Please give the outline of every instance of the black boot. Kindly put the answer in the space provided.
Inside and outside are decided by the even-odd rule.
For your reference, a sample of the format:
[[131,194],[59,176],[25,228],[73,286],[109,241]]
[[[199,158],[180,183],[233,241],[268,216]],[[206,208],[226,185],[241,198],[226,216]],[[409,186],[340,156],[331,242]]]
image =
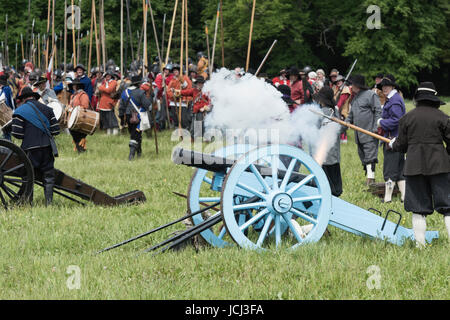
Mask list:
[[139,158],[140,158],[142,154],[142,149],[141,145],[142,146],[140,142],[136,149],[138,159]]
[[53,190],[55,183],[55,172],[53,169],[48,171],[44,172],[43,177],[44,189],[44,193],[46,202],[46,206],[48,206],[52,204],[53,200]]
[[132,161],[134,159],[136,151],[136,146],[132,145],[130,145],[130,148],[129,161]]

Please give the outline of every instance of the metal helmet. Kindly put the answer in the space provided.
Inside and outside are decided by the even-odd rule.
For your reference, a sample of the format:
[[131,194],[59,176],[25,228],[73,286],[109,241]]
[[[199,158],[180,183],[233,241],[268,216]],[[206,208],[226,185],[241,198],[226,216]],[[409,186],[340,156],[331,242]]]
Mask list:
[[303,70],[302,69],[302,73],[306,74],[307,75],[314,70],[309,66],[305,66]]
[[205,56],[203,52],[201,51],[197,53],[197,56],[199,59]]
[[168,70],[171,71],[172,71],[174,66],[170,63],[169,63],[163,68]]

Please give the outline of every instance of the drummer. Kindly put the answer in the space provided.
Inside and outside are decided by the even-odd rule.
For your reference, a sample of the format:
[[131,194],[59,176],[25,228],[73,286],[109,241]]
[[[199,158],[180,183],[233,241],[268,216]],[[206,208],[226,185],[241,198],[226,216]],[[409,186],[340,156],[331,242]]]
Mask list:
[[[71,108],[80,107],[86,109],[90,109],[89,97],[84,90],[84,85],[78,78],[74,80],[69,85],[69,89],[73,90],[73,94],[70,99],[69,106]],[[82,153],[86,151],[86,138],[87,134],[71,130],[69,131],[72,136],[74,145],[75,145],[74,150],[78,152],[78,153]]]

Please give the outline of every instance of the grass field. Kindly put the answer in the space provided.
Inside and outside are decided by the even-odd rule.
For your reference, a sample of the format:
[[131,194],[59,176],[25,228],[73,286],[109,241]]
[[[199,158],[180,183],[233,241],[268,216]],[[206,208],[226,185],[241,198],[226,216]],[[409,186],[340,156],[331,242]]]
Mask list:
[[[61,156],[56,161],[57,168],[112,195],[116,195],[137,189],[144,191],[148,202],[139,205],[109,208],[90,205],[83,207],[55,195],[53,207],[45,208],[42,188],[35,186],[35,206],[17,208],[0,214],[0,299],[297,299],[450,299],[450,247],[441,214],[435,214],[427,220],[429,230],[438,230],[441,238],[424,250],[417,250],[412,242],[400,247],[379,241],[364,239],[330,226],[331,236],[323,237],[320,242],[302,247],[295,251],[282,250],[259,253],[240,249],[236,247],[224,249],[205,248],[197,252],[191,247],[181,251],[154,256],[147,254],[136,256],[140,251],[167,238],[170,233],[185,227],[180,224],[110,252],[95,256],[98,250],[181,217],[186,212],[186,201],[173,195],[172,191],[186,193],[192,169],[172,164],[170,160],[171,151],[176,142],[170,142],[170,132],[159,134],[160,155],[156,156],[153,140],[145,139],[142,158],[132,163],[128,161],[128,135],[109,137],[101,133],[88,138],[88,152],[79,156],[73,152],[70,136],[64,134],[57,138]],[[382,204],[379,199],[366,192],[364,172],[358,158],[352,132],[348,144],[342,146],[343,199],[364,208],[374,207],[384,212],[391,208],[404,214],[402,225],[411,228],[411,215],[404,212],[403,206],[398,197],[390,204]],[[70,290],[67,284],[74,278],[70,266],[76,266],[80,272],[80,288]],[[376,171],[377,181],[382,181],[381,164]],[[450,115],[450,104],[441,109]],[[373,289],[372,283],[380,284]],[[382,162],[382,151],[378,159]]]

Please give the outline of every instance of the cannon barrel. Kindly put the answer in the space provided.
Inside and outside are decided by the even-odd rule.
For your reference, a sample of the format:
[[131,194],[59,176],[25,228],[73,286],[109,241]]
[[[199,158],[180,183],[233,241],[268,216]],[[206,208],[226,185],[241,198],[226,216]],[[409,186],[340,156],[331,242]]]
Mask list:
[[[184,149],[180,148],[176,148],[172,155],[172,161],[178,165],[184,165],[219,173],[226,173],[227,169],[232,167],[235,164],[236,160],[228,158],[225,158]],[[266,166],[256,165],[255,166],[263,177],[272,176],[272,169]],[[302,181],[307,176],[293,171],[289,183],[294,183]],[[278,169],[278,178],[283,179],[286,173],[286,170]],[[306,184],[315,188],[316,186],[313,181]]]

